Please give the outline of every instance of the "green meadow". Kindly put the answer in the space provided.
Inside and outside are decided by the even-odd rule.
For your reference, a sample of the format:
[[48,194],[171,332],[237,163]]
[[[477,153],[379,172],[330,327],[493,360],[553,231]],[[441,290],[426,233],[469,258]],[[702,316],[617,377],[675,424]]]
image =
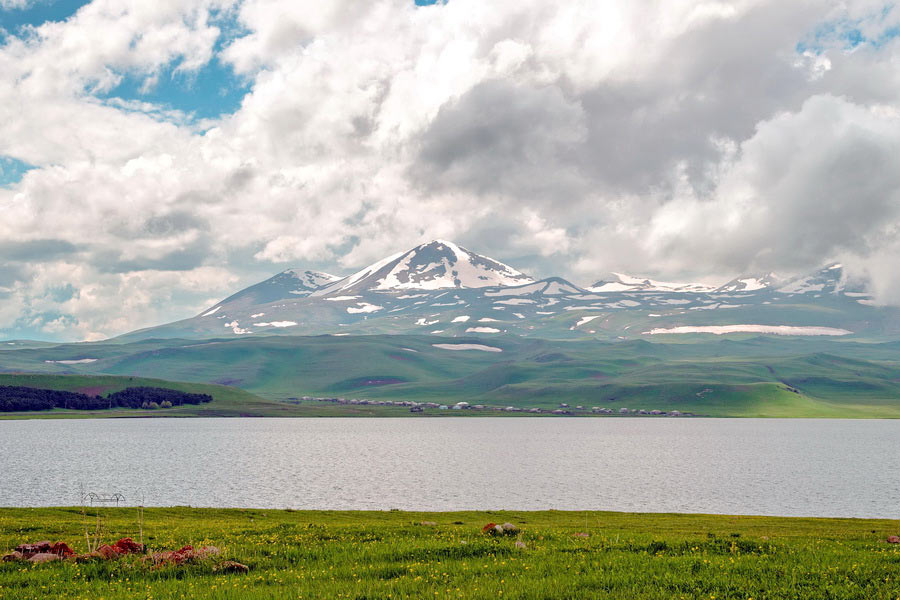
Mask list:
[[[564,341],[504,336],[488,339],[406,335],[372,335],[364,336],[265,336],[212,340],[147,340],[129,343],[88,343],[0,350],[0,384],[25,372],[63,376],[142,378],[168,380],[180,386],[216,386],[221,399],[201,409],[187,408],[167,415],[209,415],[309,416],[402,415],[406,410],[312,404],[289,405],[284,401],[305,396],[427,401],[449,404],[461,401],[498,406],[556,408],[560,404],[688,412],[714,417],[787,417],[900,418],[900,342],[779,338],[748,335],[723,338],[708,335],[682,336],[674,341],[631,340],[616,342],[585,339]],[[501,351],[449,350],[434,344],[487,344]],[[88,358],[94,362],[71,363]]]
[[[900,595],[900,545],[886,543],[887,536],[900,533],[900,521],[587,512],[470,512],[448,513],[294,511],[237,509],[150,508],[143,513],[143,538],[150,552],[177,548],[186,544],[218,546],[222,557],[248,565],[248,574],[221,574],[205,563],[153,568],[137,557],[77,564],[69,561],[37,565],[13,562],[0,563],[0,599],[17,600],[48,598],[85,599],[244,599],[331,598],[374,599],[468,598],[553,598],[742,600],[815,599],[896,600]],[[4,551],[24,542],[65,540],[81,553],[85,545],[81,508],[0,508],[0,548]],[[106,540],[141,535],[137,508],[101,509]],[[491,538],[480,530],[487,522],[511,522],[520,528],[518,535]]]

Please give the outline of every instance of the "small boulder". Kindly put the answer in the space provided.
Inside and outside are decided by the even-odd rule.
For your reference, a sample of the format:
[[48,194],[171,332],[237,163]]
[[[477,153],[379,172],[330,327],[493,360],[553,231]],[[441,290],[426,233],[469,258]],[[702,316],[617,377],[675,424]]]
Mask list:
[[896,544],[900,544],[900,536],[894,535],[887,537],[887,542],[889,543]]
[[221,554],[221,550],[214,546],[205,546],[196,551],[197,555],[201,558],[205,558]]
[[20,552],[28,558],[29,556],[40,553],[45,553],[50,552],[52,545],[50,541],[42,541],[30,544],[22,544],[16,547],[15,550]]
[[25,559],[24,555],[19,551],[14,551],[4,555],[0,558],[0,562],[13,562],[20,561]]
[[46,552],[35,554],[28,559],[29,562],[38,563],[43,563],[61,560],[57,554]]
[[574,534],[573,533],[573,537],[584,538],[588,538],[590,534],[582,532],[579,532]]
[[50,552],[64,558],[72,556],[76,553],[64,542],[61,541],[56,543],[51,547]]
[[249,573],[249,566],[233,561],[225,561],[213,567],[215,572],[226,573]]
[[516,535],[520,531],[518,526],[508,522],[501,525],[503,532],[507,535]]
[[128,537],[119,539],[112,547],[120,554],[130,554],[143,553],[145,549],[143,545],[134,542],[132,538]]
[[117,559],[120,554],[113,546],[107,545],[102,545],[96,550],[96,554],[100,557],[105,560],[110,560]]
[[515,545],[516,548],[520,549],[524,549],[526,548],[526,544],[522,541],[521,540],[517,540],[514,545]]
[[487,524],[482,528],[482,532],[488,534],[493,535],[495,532],[495,528],[499,526],[495,523],[491,522]]

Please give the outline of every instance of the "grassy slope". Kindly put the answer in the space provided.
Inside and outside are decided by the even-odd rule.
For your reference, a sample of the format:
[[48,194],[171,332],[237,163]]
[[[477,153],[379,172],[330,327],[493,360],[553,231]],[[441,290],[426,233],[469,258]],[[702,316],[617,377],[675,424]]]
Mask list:
[[[224,556],[249,565],[250,575],[215,575],[203,566],[150,570],[136,560],[87,564],[59,563],[33,567],[0,562],[0,598],[26,600],[50,597],[124,599],[136,598],[261,599],[302,598],[459,598],[736,599],[765,598],[771,600],[803,598],[893,600],[900,596],[900,546],[885,543],[886,536],[900,532],[900,521],[581,512],[408,513],[404,512],[305,512],[172,508],[145,510],[143,535],[151,550],[212,544],[222,548]],[[0,509],[0,550],[37,539],[64,540],[83,552],[84,538],[79,508]],[[135,509],[104,509],[107,540],[139,535]],[[524,548],[515,548],[515,538],[491,539],[479,531],[489,521],[519,524]]]
[[[305,395],[471,402],[552,408],[561,403],[670,410],[721,416],[900,417],[900,344],[779,338],[687,336],[655,343],[640,340],[612,343],[593,340],[555,341],[510,337],[464,339],[397,335],[348,337],[255,337],[214,341],[153,340],[132,344],[83,344],[0,352],[0,368],[60,372],[85,372],[148,376],[176,380],[234,385],[273,400]],[[504,352],[451,351],[434,348],[431,344],[465,342],[492,344]],[[95,357],[97,362],[77,365],[51,364],[43,361]],[[316,414],[342,409],[301,407]],[[376,409],[352,409],[365,415]]]

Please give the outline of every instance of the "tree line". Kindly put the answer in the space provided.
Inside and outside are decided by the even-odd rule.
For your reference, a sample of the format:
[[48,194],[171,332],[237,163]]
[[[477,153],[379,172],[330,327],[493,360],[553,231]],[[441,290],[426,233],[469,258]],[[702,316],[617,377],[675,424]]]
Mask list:
[[182,392],[168,389],[151,387],[130,387],[103,397],[98,395],[90,396],[84,393],[19,386],[0,386],[0,412],[49,410],[55,408],[82,410],[97,410],[117,408],[166,408],[186,404],[196,405],[213,401],[212,395]]

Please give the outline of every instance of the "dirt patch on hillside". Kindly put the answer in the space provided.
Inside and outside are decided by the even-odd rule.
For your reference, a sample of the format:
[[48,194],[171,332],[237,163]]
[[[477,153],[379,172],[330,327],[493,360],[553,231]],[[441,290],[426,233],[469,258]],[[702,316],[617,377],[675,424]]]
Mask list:
[[75,392],[83,394],[90,396],[97,396],[101,395],[109,390],[112,386],[107,385],[105,386],[91,386],[81,387],[74,390]]

